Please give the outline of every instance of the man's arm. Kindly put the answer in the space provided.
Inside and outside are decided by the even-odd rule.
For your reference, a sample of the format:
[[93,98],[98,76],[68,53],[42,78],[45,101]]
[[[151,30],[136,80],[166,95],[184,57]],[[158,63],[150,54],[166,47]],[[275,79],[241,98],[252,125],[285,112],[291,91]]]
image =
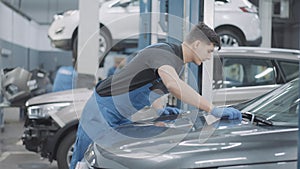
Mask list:
[[186,83],[182,80],[179,77],[177,73],[173,67],[168,65],[163,65],[158,69],[158,73],[164,84],[172,95],[186,103],[194,106],[207,112],[211,112],[213,105],[209,102]]
[[164,97],[163,99],[164,96],[163,96],[161,97],[160,97],[153,102],[152,105],[152,107],[156,110],[165,108],[164,107],[164,103],[163,105],[164,101],[163,102]]

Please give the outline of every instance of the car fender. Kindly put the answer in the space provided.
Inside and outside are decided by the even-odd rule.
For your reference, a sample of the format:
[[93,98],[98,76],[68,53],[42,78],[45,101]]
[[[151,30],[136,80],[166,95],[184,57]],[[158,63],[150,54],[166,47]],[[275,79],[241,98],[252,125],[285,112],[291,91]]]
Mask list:
[[232,25],[237,28],[241,30],[245,36],[246,40],[249,41],[257,39],[260,37],[261,37],[261,30],[260,21],[257,14],[247,13],[236,14],[238,13],[236,12],[220,11],[215,13],[215,22],[214,20],[215,25],[215,29],[221,26],[228,25]]
[[79,100],[74,100],[69,106],[65,107],[58,111],[51,114],[50,115],[53,120],[62,128],[69,123],[76,120],[80,120],[79,119],[82,113],[84,107],[87,101],[90,97],[92,93],[92,90],[83,90],[81,90],[86,92],[84,93],[73,93],[73,97],[77,97],[75,98]]
[[215,28],[215,29],[218,34],[219,30],[230,30],[236,33],[237,33],[237,35],[241,38],[246,39],[244,32],[240,28],[235,25],[225,24],[227,25],[219,25],[216,27]]
[[59,146],[63,138],[70,132],[74,130],[77,130],[77,127],[79,123],[79,120],[76,120],[72,121],[67,124],[62,128],[58,130],[54,137],[48,139],[47,141],[47,145],[46,147],[48,153],[49,151],[49,161],[56,160],[56,155],[57,149]]
[[[59,19],[52,23],[49,28],[48,31],[48,38],[49,36],[51,40],[55,40],[70,39],[72,38],[74,32],[78,26],[79,24],[79,11],[77,11],[77,12],[70,16],[64,17],[63,19]],[[60,33],[55,33],[55,32],[60,29],[62,29],[64,30]]]

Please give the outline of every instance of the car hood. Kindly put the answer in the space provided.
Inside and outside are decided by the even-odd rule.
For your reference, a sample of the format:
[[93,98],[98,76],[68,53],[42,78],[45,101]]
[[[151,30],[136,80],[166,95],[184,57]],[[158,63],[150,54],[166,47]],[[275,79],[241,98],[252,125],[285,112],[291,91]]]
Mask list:
[[79,88],[81,89],[76,89],[63,91],[50,93],[37,96],[30,99],[26,102],[26,106],[29,106],[43,104],[57,103],[68,102],[78,102],[82,101],[82,102],[86,101],[89,96],[90,96],[92,92],[93,91],[86,88]]
[[[265,127],[261,127],[242,122],[242,124],[237,124],[232,126],[220,125],[215,131],[213,126],[205,126],[182,136],[182,133],[176,134],[172,134],[162,137],[133,142],[122,142],[113,145],[109,151],[103,150],[99,145],[94,143],[87,152],[85,158],[87,161],[91,161],[91,156],[90,152],[98,152],[98,157],[94,160],[95,166],[102,167],[137,168],[203,168],[224,166],[238,166],[255,164],[259,167],[264,164],[272,164],[277,165],[277,162],[282,162],[288,165],[292,162],[292,165],[296,164],[297,158],[297,128],[288,128],[272,126]],[[111,164],[106,164],[104,159],[109,159]],[[113,161],[117,164],[115,166],[111,165]],[[285,168],[292,168],[285,166],[279,166]],[[178,141],[181,136],[182,139]]]

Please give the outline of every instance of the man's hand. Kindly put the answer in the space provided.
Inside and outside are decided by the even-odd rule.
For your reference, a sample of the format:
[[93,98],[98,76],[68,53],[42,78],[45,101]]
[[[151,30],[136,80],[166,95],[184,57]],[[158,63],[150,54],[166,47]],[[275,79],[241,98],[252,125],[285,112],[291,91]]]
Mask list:
[[214,116],[218,118],[225,118],[230,120],[234,120],[237,119],[242,120],[242,113],[238,110],[234,108],[230,107],[226,108],[219,108],[215,107],[215,109],[214,107],[210,113]]
[[160,117],[160,115],[177,115],[183,112],[179,109],[175,107],[166,107],[162,109],[158,109],[157,112],[157,113]]

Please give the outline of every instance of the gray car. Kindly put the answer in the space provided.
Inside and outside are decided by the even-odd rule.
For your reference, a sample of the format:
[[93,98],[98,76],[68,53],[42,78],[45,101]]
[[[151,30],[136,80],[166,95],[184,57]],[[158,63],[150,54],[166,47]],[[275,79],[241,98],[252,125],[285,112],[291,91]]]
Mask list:
[[[111,145],[93,143],[89,147],[84,157],[84,162],[81,162],[83,168],[91,169],[100,168],[116,168],[120,169],[137,168],[149,169],[156,168],[218,168],[222,169],[235,168],[252,169],[265,168],[280,169],[284,168],[293,169],[297,169],[297,150],[299,99],[299,80],[297,79],[273,91],[255,99],[235,106],[243,112],[243,121],[231,121],[226,119],[222,119],[210,125],[205,122],[203,112],[193,112],[185,113],[171,121],[167,121],[166,124],[171,123],[165,127],[159,127],[168,129],[159,131],[156,126],[152,129],[148,127],[154,124],[150,120],[148,123],[144,122],[142,126],[138,123],[118,128],[115,130],[128,137],[117,137],[114,135],[111,136],[124,139],[115,139]],[[149,133],[160,131],[155,135],[147,136],[144,132]]]
[[[253,48],[224,48],[215,56],[214,83],[213,98],[216,105],[232,104],[253,98],[259,95],[267,92],[299,76],[298,71],[299,67],[297,57],[300,52],[296,50],[271,49]],[[25,124],[25,130],[22,139],[27,150],[40,153],[42,157],[48,158],[50,161],[57,160],[60,169],[64,169],[68,167],[72,154],[76,131],[81,112],[85,103],[92,93],[91,89],[74,89],[74,90],[52,93],[39,96],[28,100],[26,104],[27,108],[27,118]],[[224,72],[224,77],[220,75]]]
[[277,49],[271,48],[239,47],[241,48],[223,48],[214,58],[213,91],[212,98],[215,105],[228,105],[233,104],[253,98],[269,91],[299,76],[299,62],[298,58],[300,55],[300,50]]

